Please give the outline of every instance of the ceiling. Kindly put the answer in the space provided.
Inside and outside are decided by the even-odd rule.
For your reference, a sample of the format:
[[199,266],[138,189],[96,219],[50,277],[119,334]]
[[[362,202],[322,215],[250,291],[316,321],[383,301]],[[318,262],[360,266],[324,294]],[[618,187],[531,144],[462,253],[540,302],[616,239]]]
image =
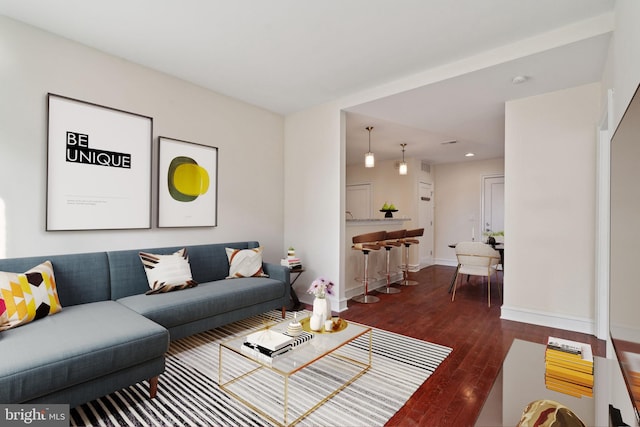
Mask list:
[[[0,0],[0,14],[232,97],[284,115],[356,93],[546,33],[611,12],[616,0],[327,0],[319,1],[289,0],[55,0]],[[504,154],[504,101],[601,80],[609,35],[586,35],[582,40],[496,65],[347,109],[347,165],[363,161],[368,142],[367,125],[375,126],[370,137],[377,161],[402,157],[400,143],[407,143],[406,155],[433,163],[461,161],[465,152],[476,152],[476,159],[498,157]],[[516,86],[510,82],[516,74],[530,77],[525,83]]]

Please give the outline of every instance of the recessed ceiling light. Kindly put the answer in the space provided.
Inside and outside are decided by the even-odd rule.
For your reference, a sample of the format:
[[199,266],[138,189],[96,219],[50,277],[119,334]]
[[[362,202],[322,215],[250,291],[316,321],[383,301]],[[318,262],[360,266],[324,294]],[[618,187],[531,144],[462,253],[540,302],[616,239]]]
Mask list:
[[514,77],[513,76],[512,83],[515,84],[521,84],[525,82],[530,78],[528,77],[523,75],[519,75]]
[[471,157],[475,156],[475,154],[471,152],[469,152],[465,154],[465,157]]

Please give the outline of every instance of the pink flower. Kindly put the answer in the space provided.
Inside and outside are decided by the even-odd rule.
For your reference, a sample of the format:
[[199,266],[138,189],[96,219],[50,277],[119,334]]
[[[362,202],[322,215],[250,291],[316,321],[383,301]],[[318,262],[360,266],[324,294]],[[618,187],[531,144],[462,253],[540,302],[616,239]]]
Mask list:
[[332,295],[334,294],[333,289],[334,284],[326,278],[320,277],[313,281],[308,289],[308,293],[313,294],[319,298],[324,298],[326,294]]

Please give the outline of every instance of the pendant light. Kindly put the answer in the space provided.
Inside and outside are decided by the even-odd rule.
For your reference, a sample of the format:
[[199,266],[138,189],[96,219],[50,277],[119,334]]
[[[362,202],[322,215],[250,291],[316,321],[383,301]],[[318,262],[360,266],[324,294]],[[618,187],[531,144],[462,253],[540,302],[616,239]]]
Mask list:
[[374,128],[371,126],[369,126],[365,128],[369,133],[369,149],[365,156],[365,166],[366,168],[370,168],[374,167],[375,163],[375,159],[374,154],[371,150],[371,130]]
[[405,158],[404,154],[405,152],[406,143],[401,143],[402,149],[402,161],[399,165],[399,174],[402,175],[407,175],[408,171],[408,167]]

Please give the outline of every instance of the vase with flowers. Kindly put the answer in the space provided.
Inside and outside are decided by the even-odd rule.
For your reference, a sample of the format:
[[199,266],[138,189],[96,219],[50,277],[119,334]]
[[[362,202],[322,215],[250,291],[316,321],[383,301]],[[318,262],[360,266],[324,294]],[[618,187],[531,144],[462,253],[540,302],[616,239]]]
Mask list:
[[333,295],[333,290],[334,284],[330,281],[322,277],[320,277],[313,281],[308,289],[308,293],[313,294],[315,297],[313,304],[313,313],[310,320],[310,329],[316,331],[320,331],[324,324],[325,320],[330,320],[332,317],[330,300],[329,302],[327,295]]

